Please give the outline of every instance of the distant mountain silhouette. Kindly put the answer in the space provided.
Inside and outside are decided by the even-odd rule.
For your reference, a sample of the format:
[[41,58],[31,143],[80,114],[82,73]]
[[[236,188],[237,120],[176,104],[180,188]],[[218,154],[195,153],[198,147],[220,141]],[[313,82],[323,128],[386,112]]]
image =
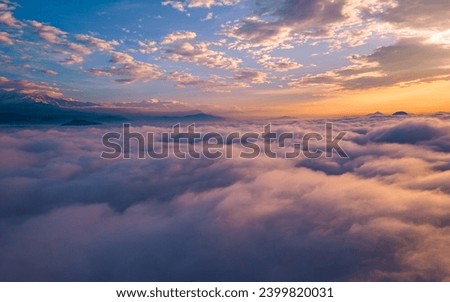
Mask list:
[[381,112],[377,111],[377,112],[366,115],[369,117],[376,116],[384,116],[386,115]]
[[64,99],[59,99],[55,98],[45,95],[35,95],[25,94],[13,91],[0,90],[0,104],[4,105],[33,104],[41,104],[52,105],[57,107],[72,108],[79,108],[94,107],[98,104],[87,102],[82,102],[74,100]]
[[408,116],[409,114],[407,112],[403,111],[400,111],[396,112],[392,115],[395,116]]
[[86,108],[93,108],[97,105],[93,103],[87,103],[63,99],[58,99],[41,95],[28,95],[16,92],[9,92],[0,90],[0,124],[57,124],[66,123],[75,120],[92,120],[96,122],[118,121],[121,117],[101,114],[95,112],[85,111]]
[[67,123],[62,124],[62,126],[88,126],[95,125],[99,125],[102,123],[95,122],[84,120],[75,119]]
[[223,120],[223,118],[203,113],[199,113],[195,114],[180,115],[174,116],[150,116],[146,119],[151,120],[165,121],[163,120],[170,121],[179,121],[177,120],[186,121],[199,121],[197,122],[206,121],[214,121]]
[[48,124],[68,126],[83,126],[130,121],[145,123],[158,122],[168,122],[172,123],[183,122],[201,122],[222,120],[222,118],[206,114],[199,111],[187,112],[176,112],[164,114],[148,112],[136,114],[136,113],[127,112],[126,108],[112,109],[99,104],[65,99],[59,99],[43,95],[28,95],[23,93],[0,90],[0,124],[13,125],[42,124]]

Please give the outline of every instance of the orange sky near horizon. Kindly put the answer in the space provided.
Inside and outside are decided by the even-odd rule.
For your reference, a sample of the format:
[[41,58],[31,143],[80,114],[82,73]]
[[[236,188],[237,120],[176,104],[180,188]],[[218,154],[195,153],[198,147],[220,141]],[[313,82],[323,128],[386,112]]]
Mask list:
[[225,115],[238,118],[273,118],[286,116],[304,118],[329,117],[339,117],[353,115],[364,115],[372,113],[379,112],[386,114],[391,114],[400,111],[405,111],[411,114],[430,114],[440,112],[450,112],[450,81],[443,81],[427,83],[416,83],[401,87],[388,87],[374,88],[365,90],[347,91],[336,91],[313,101],[306,101],[296,102],[294,96],[290,95],[294,100],[289,104],[274,105],[273,102],[278,97],[274,95],[269,96],[271,105],[252,104],[242,108],[242,112],[234,111]]

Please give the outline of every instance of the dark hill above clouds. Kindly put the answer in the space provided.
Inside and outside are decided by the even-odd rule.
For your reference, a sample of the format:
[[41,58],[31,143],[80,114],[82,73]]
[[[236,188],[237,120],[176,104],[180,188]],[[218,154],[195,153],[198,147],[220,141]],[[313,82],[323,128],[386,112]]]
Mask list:
[[97,122],[104,122],[119,121],[120,117],[116,116],[106,115],[93,112],[83,109],[95,107],[95,104],[62,99],[53,98],[48,96],[40,95],[29,95],[17,92],[0,91],[0,124],[14,125],[33,124],[59,124],[68,122],[75,119],[93,120]]
[[51,105],[59,107],[70,108],[80,108],[93,107],[98,106],[94,103],[86,102],[80,102],[75,100],[71,100],[60,98],[60,99],[52,97],[45,95],[34,95],[26,94],[14,91],[0,90],[0,103],[2,106],[7,105],[14,105],[37,104],[42,104]]
[[407,112],[403,111],[399,111],[394,113],[393,112],[393,116],[408,116],[409,114]]
[[146,123],[157,122],[193,122],[216,121],[221,120],[221,118],[206,114],[199,111],[159,113],[130,111],[125,108],[109,108],[99,104],[72,100],[55,98],[45,95],[30,95],[14,91],[10,91],[0,90],[0,125],[53,125],[76,126],[96,125],[110,123],[120,123],[125,121]]

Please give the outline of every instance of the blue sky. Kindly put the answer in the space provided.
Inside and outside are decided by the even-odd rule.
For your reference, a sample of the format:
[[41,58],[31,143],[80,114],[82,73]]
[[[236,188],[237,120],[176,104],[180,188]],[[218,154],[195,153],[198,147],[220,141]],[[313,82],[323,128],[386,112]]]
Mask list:
[[[401,87],[410,83],[441,83],[450,70],[441,68],[449,63],[449,3],[444,0],[415,0],[415,7],[408,6],[408,1],[304,0],[228,0],[80,1],[63,3],[55,0],[43,1],[2,1],[0,7],[0,51],[4,89],[36,83],[47,85],[51,93],[68,98],[105,103],[139,101],[153,99],[182,102],[190,106],[221,111],[273,111],[286,112],[310,110],[318,113],[335,105],[337,95],[371,99],[389,89]],[[346,108],[377,109],[362,100],[344,104]],[[426,60],[420,68],[413,67],[418,60]],[[444,101],[441,94],[432,110]],[[389,107],[383,102],[379,110]],[[396,98],[388,106],[394,108]],[[417,95],[427,93],[421,88]],[[392,55],[403,51],[405,55]]]

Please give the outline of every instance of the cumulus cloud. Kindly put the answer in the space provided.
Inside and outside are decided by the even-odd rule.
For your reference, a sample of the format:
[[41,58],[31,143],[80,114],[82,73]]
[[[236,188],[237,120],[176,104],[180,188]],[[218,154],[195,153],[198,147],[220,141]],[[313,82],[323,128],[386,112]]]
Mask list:
[[203,7],[210,8],[213,6],[229,6],[238,4],[241,0],[188,0],[187,3],[188,7],[194,7],[192,8]]
[[114,47],[119,45],[121,44],[117,41],[113,40],[112,41],[108,41],[88,35],[84,34],[79,34],[75,36],[77,40],[89,46],[93,47],[97,50],[102,51],[110,51],[114,50]]
[[[172,158],[159,161],[133,159],[106,161],[98,157],[102,148],[99,137],[107,130],[103,128],[63,129],[7,129],[0,136],[0,157],[9,159],[2,166],[0,177],[0,244],[0,280],[5,281],[357,281],[447,281],[450,273],[450,260],[448,251],[450,203],[448,179],[450,154],[425,143],[426,136],[402,141],[400,133],[425,132],[429,141],[450,142],[448,134],[449,120],[446,115],[438,120],[419,117],[388,117],[343,119],[335,121],[336,128],[351,131],[344,143],[350,159],[326,158],[319,161],[268,159],[262,157],[257,160],[180,160]],[[246,130],[261,132],[262,123],[231,121],[201,125],[202,132],[213,131],[224,133]],[[276,121],[273,126],[278,131],[294,131],[299,134],[324,128],[320,121]],[[145,133],[166,131],[167,127],[143,126],[131,130]]]
[[255,14],[228,24],[222,33],[237,40],[233,46],[239,49],[258,48],[262,47],[270,49],[275,48],[287,48],[292,46],[300,36],[327,36],[333,27],[331,25],[346,19],[342,12],[345,2],[343,1],[317,0],[301,0],[303,1],[291,0],[276,1],[270,0],[260,0],[255,2]]
[[187,40],[191,40],[196,38],[197,36],[198,35],[194,32],[186,31],[178,31],[170,34],[166,35],[161,43],[163,45],[172,44],[178,41]]
[[185,7],[183,3],[181,1],[177,1],[167,0],[165,1],[163,1],[162,4],[164,6],[170,6],[175,9],[181,12],[183,12],[185,11]]
[[0,42],[8,45],[12,45],[14,44],[12,40],[11,39],[9,34],[5,32],[0,32]]
[[291,70],[299,69],[299,68],[303,67],[303,65],[296,62],[289,58],[281,57],[272,57],[266,54],[258,58],[258,63],[265,67],[267,69],[279,72],[283,72]]
[[140,47],[139,52],[143,53],[144,54],[148,54],[156,52],[158,50],[157,43],[156,41],[147,41],[141,42],[143,41],[138,41],[138,43]]
[[236,71],[233,77],[234,80],[238,82],[257,84],[261,84],[269,82],[267,78],[268,77],[266,73],[251,69],[241,69]]
[[280,1],[268,0],[258,0],[253,2],[252,13],[246,17],[232,22],[228,22],[221,33],[235,40],[230,46],[239,49],[250,49],[261,48],[268,51],[278,48],[287,48],[313,41],[319,41],[328,43],[331,49],[339,49],[345,46],[354,47],[366,44],[370,37],[375,36],[381,37],[389,34],[395,37],[410,37],[425,36],[434,31],[444,31],[448,29],[450,19],[448,15],[449,7],[448,1],[436,0],[432,1],[418,0],[412,1],[342,0],[300,0],[284,0]]
[[163,75],[162,73],[156,65],[135,60],[132,56],[122,52],[113,51],[110,53],[111,57],[110,62],[113,66],[101,68],[91,68],[89,71],[90,74],[98,76],[112,76],[116,77],[115,81],[121,83],[131,83],[137,81],[147,82],[158,79]]
[[0,24],[3,24],[11,28],[14,28],[19,29],[21,28],[25,25],[13,16],[12,11],[16,8],[15,4],[14,4],[10,2],[3,2],[5,3],[0,3]]
[[[3,18],[3,22],[10,27],[8,31],[0,32],[0,42],[11,46],[12,50],[19,52],[27,51],[30,55],[30,57],[34,56],[33,51],[38,51],[41,47],[41,43],[43,43],[42,47],[46,49],[46,52],[53,55],[47,59],[63,64],[69,65],[82,63],[85,56],[89,55],[93,52],[88,46],[95,49],[94,51],[101,51],[112,50],[113,46],[118,45],[118,42],[114,41],[109,42],[86,35],[78,35],[75,37],[83,42],[86,46],[71,40],[73,39],[69,34],[54,26],[33,20],[22,22],[18,21],[12,16],[12,12],[15,8],[14,3],[8,2],[0,6],[0,22],[2,22],[1,18]],[[27,39],[30,35],[39,35],[40,41],[31,41]],[[20,45],[20,49],[13,49],[16,45]],[[38,54],[42,56],[43,52]],[[11,37],[15,37],[14,41]],[[110,45],[108,48],[108,42]],[[34,68],[37,70],[40,68]]]
[[240,59],[229,57],[225,52],[214,50],[210,48],[213,43],[207,42],[197,42],[193,40],[197,35],[193,32],[175,32],[165,37],[165,38],[161,44],[166,46],[160,50],[163,55],[163,59],[175,62],[187,62],[192,63],[210,68],[231,69],[237,69],[242,62],[242,60]]
[[[230,92],[232,89],[248,87],[249,85],[243,82],[238,82],[228,79],[214,75],[213,75],[206,79],[203,79],[199,77],[186,72],[172,72],[165,78],[170,81],[175,82],[176,86],[181,88],[190,87],[194,87],[202,89],[206,91],[217,92]],[[259,75],[255,74],[251,74],[253,75],[245,77],[246,80],[254,78],[257,79]]]
[[166,6],[170,6],[177,10],[182,12],[186,11],[187,8],[210,8],[214,6],[230,6],[238,4],[241,0],[191,0],[181,1],[167,0],[162,2],[162,5]]
[[55,27],[38,22],[33,20],[34,21],[30,21],[30,25],[34,28],[40,37],[50,43],[57,44],[61,43],[61,42],[65,41],[67,33]]

